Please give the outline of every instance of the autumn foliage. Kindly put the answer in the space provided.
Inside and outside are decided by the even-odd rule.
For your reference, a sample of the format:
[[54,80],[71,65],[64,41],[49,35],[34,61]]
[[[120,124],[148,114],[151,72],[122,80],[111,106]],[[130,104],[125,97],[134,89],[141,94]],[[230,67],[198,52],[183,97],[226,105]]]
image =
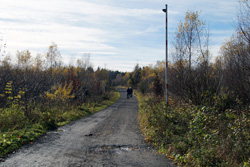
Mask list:
[[144,67],[136,66],[133,72],[129,73],[118,79],[125,85],[134,87],[137,91],[137,96],[140,102],[140,107],[139,116],[141,128],[145,136],[145,141],[149,142],[158,147],[160,153],[177,162],[183,166],[242,166],[246,167],[250,165],[250,102],[250,82],[249,78],[250,74],[250,33],[249,14],[250,8],[247,1],[243,1],[238,17],[239,21],[238,27],[230,39],[221,46],[220,55],[216,57],[214,61],[210,60],[212,56],[209,51],[209,34],[205,24],[200,18],[200,12],[187,11],[184,21],[180,23],[175,34],[174,48],[171,52],[172,62],[168,62],[169,104],[166,104],[164,94],[165,86],[165,62],[158,62],[155,66],[151,65]]
[[46,130],[52,130],[73,120],[87,115],[99,110],[118,99],[118,94],[113,94],[113,84],[111,79],[116,77],[119,72],[114,72],[104,69],[99,68],[94,70],[89,60],[89,55],[84,55],[82,59],[78,59],[75,66],[67,65],[63,65],[61,61],[61,56],[56,44],[52,43],[46,55],[39,54],[34,58],[29,51],[17,51],[17,63],[13,63],[8,55],[3,58],[0,65],[0,152],[0,158],[9,152],[14,150],[24,144],[34,140],[46,132]]

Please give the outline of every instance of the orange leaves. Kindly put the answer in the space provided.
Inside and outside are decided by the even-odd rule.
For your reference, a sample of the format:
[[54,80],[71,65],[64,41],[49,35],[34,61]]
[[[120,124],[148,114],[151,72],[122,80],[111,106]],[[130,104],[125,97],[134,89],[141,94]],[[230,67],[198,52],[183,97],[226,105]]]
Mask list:
[[172,156],[168,156],[168,158],[174,160],[174,157]]
[[175,105],[175,103],[174,99],[170,96],[168,98],[168,102],[170,106],[173,105]]

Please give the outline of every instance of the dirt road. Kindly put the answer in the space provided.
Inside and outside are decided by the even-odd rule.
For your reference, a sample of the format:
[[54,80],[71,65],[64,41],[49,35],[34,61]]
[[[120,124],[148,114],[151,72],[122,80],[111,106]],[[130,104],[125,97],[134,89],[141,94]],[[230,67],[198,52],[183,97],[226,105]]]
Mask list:
[[131,166],[136,167],[163,167],[172,166],[164,155],[159,155],[150,145],[144,142],[143,137],[140,133],[137,117],[138,111],[138,102],[135,97],[128,99],[126,97],[126,93],[124,89],[119,89],[121,97],[115,104],[97,113],[79,120],[74,121],[67,125],[62,127],[57,131],[49,132],[44,136],[32,144],[26,145],[16,153],[7,158],[5,162],[0,163],[0,167],[21,166],[25,166],[29,167],[36,166],[49,166],[53,167],[60,166],[69,166],[76,167],[80,166],[93,167],[101,167],[105,166],[109,167],[122,166],[127,167]]

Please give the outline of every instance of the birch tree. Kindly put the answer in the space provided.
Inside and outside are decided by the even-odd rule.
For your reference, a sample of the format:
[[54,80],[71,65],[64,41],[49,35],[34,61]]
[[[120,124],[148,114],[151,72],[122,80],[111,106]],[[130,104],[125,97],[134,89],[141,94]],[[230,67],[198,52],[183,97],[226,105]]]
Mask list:
[[196,11],[188,11],[186,13],[184,21],[180,21],[175,34],[174,45],[175,48],[173,54],[175,62],[174,61],[175,68],[173,68],[170,80],[170,84],[175,86],[171,87],[176,94],[182,97],[183,100],[188,102],[191,101],[197,104],[201,103],[201,96],[202,92],[208,89],[209,82],[208,77],[208,69],[209,53],[208,49],[209,43],[209,31],[207,30],[205,22],[200,18],[200,13]]

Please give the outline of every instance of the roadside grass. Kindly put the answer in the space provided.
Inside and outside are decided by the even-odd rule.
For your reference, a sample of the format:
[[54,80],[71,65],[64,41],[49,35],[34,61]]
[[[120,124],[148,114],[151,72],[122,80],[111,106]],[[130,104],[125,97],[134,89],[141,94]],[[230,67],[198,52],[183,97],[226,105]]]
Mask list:
[[136,92],[139,103],[139,118],[141,129],[145,137],[145,141],[151,143],[158,148],[160,154],[164,154],[168,158],[173,160],[181,166],[204,166],[246,167],[250,167],[250,112],[249,108],[242,109],[240,110],[226,109],[222,111],[220,106],[224,106],[223,100],[221,103],[214,106],[198,106],[184,105],[180,106],[174,105],[172,98],[168,107],[162,100],[151,98],[148,96]]
[[116,88],[116,92],[115,90],[112,94],[112,96],[110,96],[110,99],[105,100],[100,103],[95,103],[95,107],[93,109],[93,113],[101,110],[111,105],[117,101],[118,101],[119,97],[120,99],[120,94]]
[[85,103],[79,106],[75,105],[70,106],[66,105],[57,106],[53,108],[45,105],[39,104],[32,110],[30,112],[29,118],[25,117],[23,110],[23,106],[18,105],[14,104],[8,108],[0,109],[0,158],[4,157],[8,154],[16,150],[25,144],[32,144],[35,140],[43,135],[50,130],[56,130],[57,128],[66,124],[73,120],[81,118],[99,111],[103,109],[116,102],[120,97],[118,90],[114,90],[114,91],[110,93],[102,100],[98,102],[91,102]]

